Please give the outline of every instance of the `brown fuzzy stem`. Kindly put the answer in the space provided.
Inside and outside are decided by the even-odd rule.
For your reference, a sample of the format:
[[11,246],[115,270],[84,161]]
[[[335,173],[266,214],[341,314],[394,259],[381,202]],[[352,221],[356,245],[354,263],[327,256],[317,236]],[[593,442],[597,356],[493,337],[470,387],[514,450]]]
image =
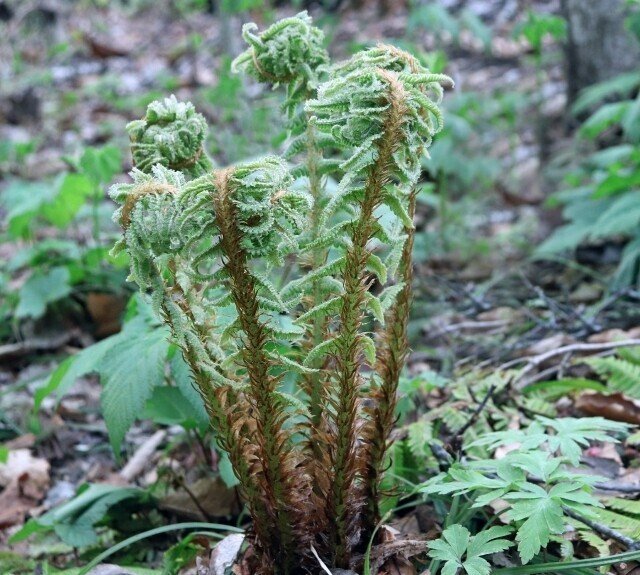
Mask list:
[[[316,463],[320,463],[327,451],[323,448],[320,431],[325,415],[325,393],[321,373],[316,372],[304,376],[304,382],[307,394],[309,395],[310,423],[308,446]],[[321,206],[321,177],[318,172],[318,163],[320,159],[320,153],[316,146],[314,125],[307,123],[307,163],[310,193],[313,199],[310,224],[311,228],[311,241],[317,240],[320,234]],[[307,335],[309,350],[324,342],[326,318],[320,316],[312,317],[311,327]],[[321,281],[315,281],[312,286],[312,291],[308,307],[310,309],[321,303],[322,296]],[[326,259],[326,250],[319,248],[315,248],[312,253],[312,269],[316,269],[323,265]],[[312,368],[320,368],[322,365],[311,365]]]
[[267,559],[272,561],[278,573],[289,573],[293,566],[295,549],[294,532],[295,526],[292,511],[296,508],[294,498],[299,486],[293,484],[295,469],[289,434],[283,429],[285,408],[275,394],[280,379],[272,374],[273,362],[264,348],[268,338],[266,325],[261,321],[255,281],[249,270],[246,255],[241,246],[242,235],[237,225],[236,208],[231,199],[230,181],[232,170],[219,170],[215,176],[216,193],[213,198],[217,221],[221,236],[221,247],[224,254],[224,267],[229,277],[229,285],[244,336],[242,355],[242,362],[247,372],[249,387],[247,395],[256,418],[255,440],[257,444],[262,478],[260,483],[264,500],[275,527],[261,542]]
[[[381,493],[380,489],[388,447],[388,439],[395,423],[395,411],[397,403],[397,391],[399,379],[407,357],[409,349],[407,330],[411,301],[413,272],[412,257],[414,238],[414,228],[405,226],[404,231],[407,236],[403,248],[398,273],[399,280],[404,284],[393,305],[386,315],[384,328],[378,336],[376,371],[380,378],[380,386],[373,394],[374,407],[371,419],[368,423],[369,449],[365,472],[366,508],[364,526],[365,540],[369,539],[380,519],[379,501]],[[410,218],[414,218],[416,202],[416,190],[412,190],[409,200],[408,213]]]
[[[242,435],[241,430],[244,424],[244,416],[237,406],[242,398],[229,386],[213,386],[209,376],[203,368],[196,352],[187,346],[181,346],[182,355],[192,374],[196,387],[202,398],[212,426],[216,433],[217,445],[228,454],[234,472],[238,479],[240,493],[247,504],[254,520],[254,529],[258,538],[264,537],[269,531],[269,518],[261,497],[261,491],[252,476],[249,463],[252,447]],[[177,280],[171,289],[172,297],[163,286],[165,300],[162,307],[164,319],[177,341],[176,330],[169,308],[171,304],[176,304],[206,350],[206,334],[204,329],[198,325],[184,293]],[[169,268],[175,278],[175,262],[171,261]],[[217,362],[209,357],[213,366]]]
[[343,294],[340,315],[340,325],[336,361],[338,395],[336,399],[334,422],[335,427],[334,448],[332,454],[332,482],[328,499],[328,515],[330,523],[330,539],[335,566],[348,569],[351,549],[358,536],[357,529],[359,520],[361,503],[355,488],[355,482],[360,470],[360,459],[357,452],[359,399],[361,380],[359,371],[362,352],[360,338],[367,284],[366,265],[370,251],[368,247],[376,221],[374,214],[382,199],[384,187],[389,181],[392,158],[399,141],[400,130],[404,115],[404,90],[394,74],[379,69],[380,77],[389,83],[388,101],[389,105],[383,128],[383,133],[378,145],[378,156],[366,179],[364,199],[360,207],[360,214],[352,229],[351,245],[346,254],[343,275]]

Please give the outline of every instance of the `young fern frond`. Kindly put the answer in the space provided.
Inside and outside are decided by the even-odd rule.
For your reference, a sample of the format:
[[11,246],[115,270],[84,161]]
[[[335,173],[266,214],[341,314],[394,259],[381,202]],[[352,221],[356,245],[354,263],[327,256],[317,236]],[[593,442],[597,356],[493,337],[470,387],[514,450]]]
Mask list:
[[[307,195],[289,190],[291,181],[283,161],[273,157],[253,163],[217,171],[187,183],[182,175],[157,165],[150,176],[134,171],[134,184],[115,187],[111,196],[122,205],[115,217],[124,226],[126,247],[131,257],[133,278],[143,290],[151,290],[156,307],[172,330],[174,339],[182,350],[217,431],[220,446],[228,452],[255,520],[256,533],[269,561],[282,564],[283,572],[288,572],[295,562],[294,551],[300,547],[295,528],[302,514],[300,497],[305,480],[292,447],[291,432],[283,429],[290,405],[278,390],[279,377],[273,373],[277,362],[288,363],[277,352],[267,351],[266,346],[274,335],[269,320],[283,311],[283,303],[268,280],[250,269],[250,260],[256,256],[275,262],[295,246],[294,235],[298,232],[309,203]],[[228,324],[234,328],[226,334],[227,345],[218,337],[214,343],[209,341],[218,327],[216,308],[227,303],[214,285],[195,287],[204,275],[198,266],[205,268],[227,287],[237,312],[237,320]],[[212,353],[211,349],[222,349],[233,357],[239,347],[239,365],[225,367],[219,354]],[[249,405],[250,411],[242,413],[240,397]],[[248,382],[242,386],[245,371]]]
[[312,25],[312,18],[304,11],[292,17],[280,20],[258,35],[256,23],[248,23],[243,26],[242,34],[249,47],[232,62],[232,71],[242,71],[253,76],[262,82],[276,86],[283,85],[287,88],[287,99],[284,106],[292,113],[297,105],[309,97],[309,92],[317,84],[319,70],[328,63],[329,59],[324,43],[324,34],[320,29]]
[[[301,265],[312,270],[320,268],[326,261],[326,247],[318,241],[324,236],[321,214],[325,202],[322,178],[327,172],[327,166],[322,157],[322,148],[333,144],[332,137],[322,137],[308,120],[308,116],[303,107],[304,102],[315,95],[317,85],[329,62],[329,58],[325,48],[323,31],[312,25],[312,20],[305,11],[276,23],[258,35],[256,24],[246,24],[243,28],[243,37],[250,47],[233,62],[233,70],[246,72],[263,82],[276,86],[285,85],[287,92],[284,108],[288,112],[290,140],[285,156],[289,160],[301,155],[304,159],[295,176],[304,176],[313,201],[306,238],[301,242],[308,244],[308,257],[300,260]],[[310,400],[311,419],[302,423],[303,432],[308,438],[307,446],[315,461],[320,461],[324,453],[321,429],[324,417],[324,392],[318,369],[313,369],[303,376],[303,386]],[[323,283],[318,279],[309,285],[302,300],[307,311],[315,310],[305,316],[311,319],[307,328],[307,335],[304,339],[307,351],[321,344],[324,340],[326,329],[326,316],[318,306],[334,294],[323,289]],[[314,368],[322,367],[322,361],[312,362]]]
[[174,95],[161,101],[156,101],[150,104],[143,119],[130,122],[126,127],[130,137],[134,166],[140,170],[148,173],[154,165],[159,164],[193,178],[200,176],[211,170],[214,165],[203,148],[208,129],[204,116],[198,113],[190,102],[178,102]]
[[[130,253],[131,278],[147,294],[181,350],[208,411],[220,448],[227,452],[253,520],[258,571],[281,575],[313,571],[318,567],[311,546],[336,568],[358,568],[353,555],[368,539],[379,518],[378,502],[390,431],[393,425],[398,381],[408,350],[406,330],[410,305],[415,185],[420,173],[420,159],[442,122],[438,105],[447,76],[431,74],[409,55],[388,45],[369,49],[330,69],[321,31],[313,27],[305,12],[258,33],[254,24],[242,32],[250,48],[234,61],[234,70],[242,70],[267,83],[286,86],[290,137],[287,160],[301,163],[290,171],[282,158],[273,157],[216,170],[202,150],[207,126],[191,104],[179,103],[173,98],[151,104],[144,119],[129,125],[134,159],[133,183],[114,186],[112,196],[120,206],[114,217],[123,227],[123,239],[115,246]],[[301,398],[283,393],[283,374],[290,372],[302,391]],[[324,189],[326,174],[339,175],[338,190],[329,198]],[[345,151],[344,158],[323,158],[328,149]],[[287,272],[279,284],[272,276],[286,262]],[[376,296],[368,290],[375,278],[384,288]],[[288,277],[293,262],[299,271]],[[377,344],[371,331],[377,325]]]
[[[429,89],[440,95],[441,89],[435,82],[451,80],[443,76],[432,75],[417,66],[413,58],[394,48],[380,46],[356,55],[348,62],[335,67],[329,80],[319,87],[317,99],[307,102],[307,110],[314,115],[313,124],[333,137],[336,143],[351,154],[342,165],[344,172],[337,194],[324,212],[325,221],[336,210],[346,207],[356,214],[350,221],[350,240],[344,255],[340,317],[333,355],[335,362],[335,376],[329,375],[331,432],[330,471],[331,482],[327,499],[327,513],[330,523],[331,544],[335,565],[348,567],[352,543],[360,539],[362,496],[358,481],[363,475],[366,492],[379,482],[377,475],[385,449],[378,446],[374,474],[371,462],[359,452],[358,443],[362,435],[361,368],[367,361],[365,352],[369,339],[362,330],[370,281],[367,271],[368,264],[385,282],[386,268],[371,251],[370,242],[373,238],[377,223],[377,210],[391,196],[396,212],[399,203],[407,203],[410,195],[401,187],[414,184],[419,174],[420,159],[425,146],[440,127],[436,105],[424,95]],[[385,444],[393,421],[393,415],[387,416],[388,409],[384,408],[376,413],[386,421],[374,425],[375,431],[365,434],[365,442],[378,445]],[[406,351],[406,336],[397,342],[399,369],[393,369],[393,381],[386,382],[387,394],[394,394]],[[404,317],[390,323],[399,332],[404,332],[409,298],[406,294],[404,306],[398,313]],[[392,409],[396,400],[387,399]],[[405,266],[410,269],[410,255]],[[409,281],[410,286],[410,272],[405,272]],[[368,514],[376,515],[377,508]]]

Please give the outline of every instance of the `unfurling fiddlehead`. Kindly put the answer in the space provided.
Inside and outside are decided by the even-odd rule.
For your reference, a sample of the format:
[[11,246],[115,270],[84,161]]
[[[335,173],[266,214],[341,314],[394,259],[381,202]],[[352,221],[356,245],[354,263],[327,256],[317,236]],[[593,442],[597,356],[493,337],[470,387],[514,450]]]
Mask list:
[[253,23],[244,24],[242,32],[243,38],[250,47],[233,61],[232,67],[233,71],[243,71],[255,77],[260,81],[274,85],[283,85],[287,87],[287,97],[286,106],[291,109],[297,104],[308,97],[308,91],[313,89],[317,82],[319,71],[330,61],[324,45],[324,33],[312,24],[312,20],[305,11],[295,16],[278,21],[260,34],[257,33],[257,25]]
[[150,104],[143,119],[130,122],[127,126],[130,138],[134,166],[144,172],[149,172],[154,165],[159,164],[173,170],[178,171],[191,178],[200,176],[212,169],[213,165],[203,147],[208,129],[204,117],[198,113],[190,102],[178,102],[174,95],[162,101],[156,101]]
[[[304,12],[258,33],[253,25],[242,31],[250,47],[233,65],[268,83],[286,85],[290,140],[286,159],[304,158],[290,173],[283,159],[275,157],[215,170],[203,149],[207,126],[191,105],[170,99],[150,105],[145,119],[129,124],[134,158],[133,184],[115,186],[111,195],[120,205],[115,217],[123,228],[123,239],[115,248],[128,250],[131,262],[131,277],[151,298],[183,354],[207,408],[220,448],[227,451],[252,517],[260,572],[292,575],[317,569],[311,546],[335,567],[354,568],[353,551],[362,547],[379,519],[380,487],[395,410],[398,381],[409,348],[406,333],[411,295],[413,220],[421,157],[443,122],[438,106],[447,76],[432,74],[410,55],[391,46],[379,46],[362,52],[330,69],[321,33]],[[299,273],[275,286],[269,278],[286,260],[291,263],[296,255]],[[283,374],[292,373],[304,399],[283,393]],[[323,191],[327,175],[338,176],[340,182],[331,197]],[[343,159],[324,159],[323,150],[344,151]],[[369,289],[375,277],[384,288],[376,297]],[[376,324],[377,346],[370,332]]]
[[[157,308],[166,320],[193,373],[217,431],[221,447],[228,451],[255,520],[255,529],[265,557],[289,573],[297,546],[295,529],[301,515],[299,495],[304,482],[292,446],[290,432],[283,428],[289,402],[278,390],[280,376],[273,372],[281,360],[277,351],[268,350],[274,338],[283,337],[275,322],[286,309],[268,279],[251,270],[250,259],[258,257],[276,261],[296,246],[294,237],[310,204],[306,194],[290,190],[291,181],[284,162],[274,157],[212,173],[187,183],[182,175],[156,165],[151,176],[134,171],[134,184],[117,186],[111,195],[123,206],[115,213],[125,230],[125,245],[131,257],[132,277],[143,290],[151,290]],[[221,324],[216,310],[233,302],[238,316]],[[212,341],[213,334],[223,334]]]
[[[376,211],[384,204],[410,228],[412,224],[407,209],[408,200],[407,185],[413,186],[419,174],[419,162],[425,146],[441,127],[441,116],[436,103],[427,97],[426,90],[432,90],[439,97],[442,91],[439,82],[450,81],[446,76],[431,74],[417,65],[412,57],[394,48],[381,46],[356,55],[349,61],[335,68],[329,81],[320,86],[317,99],[309,102],[306,107],[316,115],[315,123],[319,129],[330,133],[336,143],[352,155],[340,166],[344,173],[335,196],[327,207],[327,217],[340,208],[350,208],[356,212],[346,227],[350,237],[341,262],[342,293],[337,302],[340,319],[332,349],[326,348],[335,358],[335,383],[332,390],[334,448],[331,454],[331,485],[328,497],[328,514],[331,523],[332,547],[335,564],[347,568],[353,540],[359,540],[361,498],[358,483],[361,475],[370,476],[372,465],[377,470],[384,462],[371,460],[360,458],[358,445],[363,429],[360,401],[362,384],[361,365],[368,355],[371,364],[372,341],[363,331],[363,316],[368,306],[369,264],[382,283],[386,282],[385,264],[378,265],[370,245],[371,240],[389,242],[389,235],[379,222]],[[374,435],[364,440],[386,443],[390,428],[385,420]],[[382,382],[388,389],[384,395],[394,394],[398,379]]]
[[[304,179],[313,202],[303,243],[313,244],[324,234],[321,219],[322,210],[327,201],[324,193],[323,176],[336,167],[336,162],[323,160],[323,146],[333,146],[333,139],[320,134],[308,120],[308,114],[304,109],[304,103],[315,95],[319,81],[326,72],[329,59],[324,44],[324,33],[312,24],[312,20],[305,11],[281,21],[258,34],[256,24],[246,24],[243,28],[243,36],[250,47],[233,62],[234,71],[243,71],[255,77],[260,81],[274,86],[283,85],[288,93],[284,105],[289,117],[288,127],[289,133],[288,147],[285,156],[291,160],[301,155],[301,163],[294,171]],[[324,391],[319,371],[315,369],[302,375],[301,383],[309,399],[310,419],[302,422],[312,460],[319,464],[326,453],[325,443],[326,439],[321,432],[325,412]],[[326,331],[326,317],[315,313],[306,326],[307,332],[304,343],[308,351],[323,342]],[[326,247],[318,246],[309,250],[299,258],[300,268],[305,269],[317,269],[325,263],[327,255]],[[320,280],[310,284],[302,303],[307,310],[315,308],[328,295]],[[317,363],[311,363],[310,368],[323,367]],[[316,488],[316,493],[323,491]]]

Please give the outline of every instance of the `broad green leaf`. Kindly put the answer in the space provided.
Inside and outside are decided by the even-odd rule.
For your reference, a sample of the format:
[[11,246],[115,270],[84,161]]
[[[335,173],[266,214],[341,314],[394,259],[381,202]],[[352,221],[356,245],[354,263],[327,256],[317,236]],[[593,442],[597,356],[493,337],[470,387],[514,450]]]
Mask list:
[[191,406],[191,415],[196,421],[200,429],[207,429],[210,424],[208,415],[202,398],[193,381],[190,370],[187,364],[180,353],[176,352],[170,360],[170,364],[171,374],[177,387]]
[[55,302],[67,296],[71,291],[69,270],[65,267],[59,266],[44,272],[38,271],[34,272],[20,289],[18,305],[15,311],[15,317],[19,319],[23,319],[28,317],[36,319],[42,317],[46,310],[48,304]]
[[152,395],[146,403],[143,411],[140,417],[144,419],[149,419],[159,424],[166,425],[179,425],[186,429],[195,429],[206,430],[208,423],[208,419],[203,425],[196,419],[192,405],[189,401],[177,387],[162,386],[156,387],[152,390]]
[[133,338],[122,338],[106,351],[99,363],[98,368],[104,388],[101,398],[103,413],[114,452],[118,455],[124,435],[134,421],[140,416],[147,400],[151,397],[154,388],[164,383],[165,362],[169,348],[168,333],[166,329],[153,329],[140,336]]
[[101,148],[87,148],[80,159],[80,165],[85,175],[96,185],[110,183],[114,176],[121,171],[122,159],[120,149],[112,145],[108,145]]
[[110,507],[119,503],[126,499],[140,497],[145,493],[137,488],[116,486],[105,484],[85,484],[79,488],[76,496],[69,501],[36,518],[29,520],[24,527],[11,537],[11,543],[21,542],[33,533],[54,530],[67,544],[78,547],[93,544],[98,540],[93,526],[104,517]]
[[45,182],[30,182],[19,180],[14,180],[7,187],[0,196],[0,201],[5,210],[7,211],[6,218],[9,234],[13,237],[23,237],[28,234],[30,222],[39,212],[41,208],[47,201],[51,199],[53,193],[52,186]]
[[93,186],[90,180],[82,174],[70,173],[61,177],[57,182],[55,195],[52,200],[42,206],[42,215],[50,222],[58,228],[65,228],[74,218],[80,209],[85,203],[87,198],[92,192]]

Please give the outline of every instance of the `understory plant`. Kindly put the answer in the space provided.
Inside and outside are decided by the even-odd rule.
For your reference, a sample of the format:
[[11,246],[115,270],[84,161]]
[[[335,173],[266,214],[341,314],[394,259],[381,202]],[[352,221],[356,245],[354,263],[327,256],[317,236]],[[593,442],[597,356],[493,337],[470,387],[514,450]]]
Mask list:
[[322,34],[303,13],[276,23],[261,33],[250,23],[242,31],[249,48],[235,60],[234,68],[265,83],[286,88],[284,111],[290,136],[284,157],[271,156],[223,168],[214,168],[202,148],[207,125],[191,105],[172,98],[150,105],[146,117],[129,125],[134,160],[133,183],[114,186],[112,196],[120,206],[115,215],[124,233],[114,252],[127,250],[131,263],[131,278],[148,295],[190,368],[193,381],[203,399],[220,448],[227,453],[253,521],[252,537],[256,572],[285,574],[319,570],[318,557],[329,567],[357,568],[380,519],[381,482],[388,458],[388,439],[395,420],[396,391],[407,354],[407,325],[411,298],[413,223],[416,185],[427,148],[443,124],[439,104],[448,76],[430,73],[410,54],[385,44],[359,52],[346,62],[330,65]]

